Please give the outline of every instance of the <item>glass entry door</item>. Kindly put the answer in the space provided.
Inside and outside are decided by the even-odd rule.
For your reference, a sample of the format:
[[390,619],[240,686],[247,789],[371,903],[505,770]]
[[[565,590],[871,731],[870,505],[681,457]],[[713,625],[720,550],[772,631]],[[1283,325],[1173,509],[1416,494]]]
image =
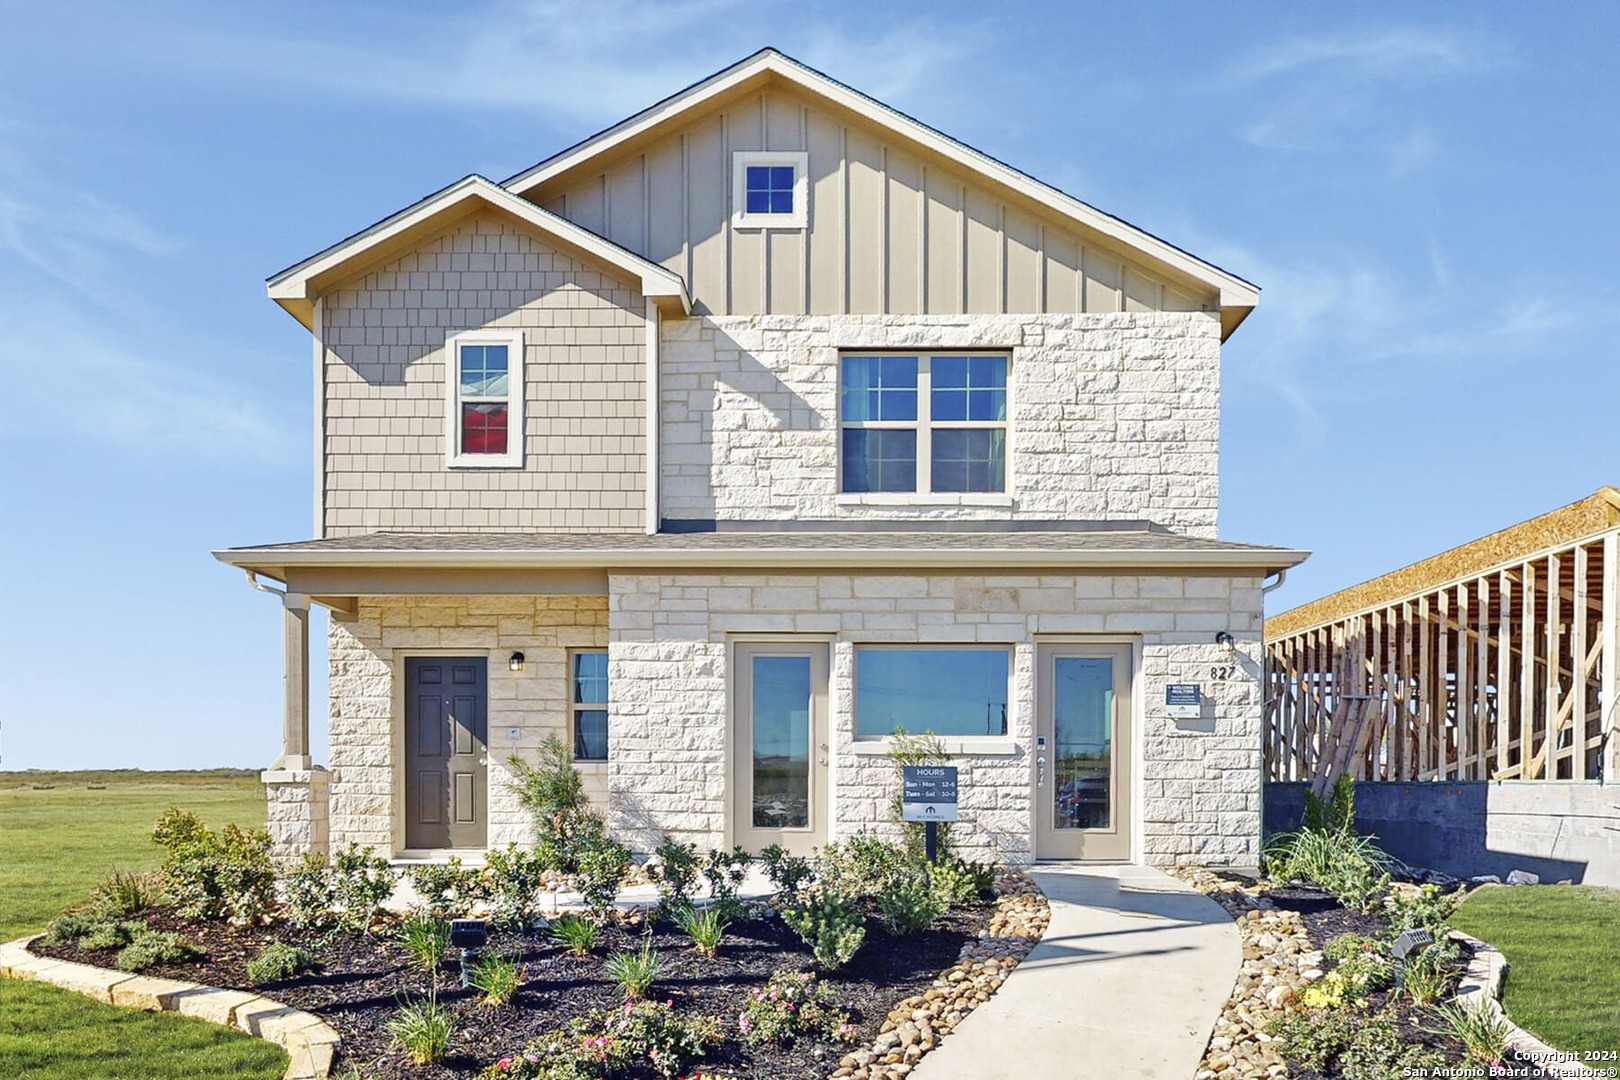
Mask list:
[[734,739],[731,776],[734,841],[753,853],[775,842],[794,854],[807,855],[826,840],[828,738],[827,715],[828,647],[825,643],[739,643],[734,647],[733,686]]
[[1044,859],[1084,859],[1110,861],[1129,859],[1130,755],[1130,646],[1046,646],[1041,649],[1036,758],[1035,794],[1037,813],[1036,855]]

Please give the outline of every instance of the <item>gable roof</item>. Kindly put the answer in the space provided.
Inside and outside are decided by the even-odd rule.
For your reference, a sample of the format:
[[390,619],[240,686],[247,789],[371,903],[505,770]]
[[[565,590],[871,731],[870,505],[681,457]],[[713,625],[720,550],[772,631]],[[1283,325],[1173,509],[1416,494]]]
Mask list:
[[858,116],[896,137],[1012,191],[1072,224],[1082,233],[1098,236],[1218,293],[1224,339],[1258,303],[1259,287],[1127,222],[1087,204],[771,48],[766,48],[505,180],[502,185],[520,196],[596,158],[620,152],[633,143],[665,133],[691,120],[692,115],[717,100],[730,98],[777,78]]
[[398,255],[483,207],[526,224],[570,251],[615,268],[639,284],[642,294],[667,309],[690,313],[691,303],[684,280],[677,274],[563,218],[549,212],[474,173],[267,279],[268,295],[307,328],[313,329],[313,301],[329,286]]

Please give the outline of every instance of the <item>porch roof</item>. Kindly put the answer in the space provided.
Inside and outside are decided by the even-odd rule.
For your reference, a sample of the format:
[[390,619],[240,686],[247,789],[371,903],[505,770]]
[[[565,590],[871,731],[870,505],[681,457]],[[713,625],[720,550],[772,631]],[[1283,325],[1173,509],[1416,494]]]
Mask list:
[[634,571],[661,569],[724,571],[731,569],[819,570],[920,569],[969,566],[975,569],[1029,568],[1178,571],[1253,571],[1271,573],[1297,565],[1309,555],[1305,551],[1200,538],[1143,528],[1127,530],[984,532],[819,531],[815,532],[708,532],[641,534],[494,533],[372,533],[346,537],[235,548],[212,553],[225,564],[284,580],[288,569],[347,567],[415,569],[528,569]]

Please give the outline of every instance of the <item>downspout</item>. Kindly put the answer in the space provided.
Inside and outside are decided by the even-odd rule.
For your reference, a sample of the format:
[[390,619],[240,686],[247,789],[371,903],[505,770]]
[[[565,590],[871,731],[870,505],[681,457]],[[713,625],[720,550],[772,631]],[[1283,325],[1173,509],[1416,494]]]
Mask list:
[[661,526],[660,499],[660,345],[661,313],[654,300],[646,299],[645,381],[646,443],[644,458],[646,465],[645,486],[646,508],[645,532],[649,535],[658,533]]

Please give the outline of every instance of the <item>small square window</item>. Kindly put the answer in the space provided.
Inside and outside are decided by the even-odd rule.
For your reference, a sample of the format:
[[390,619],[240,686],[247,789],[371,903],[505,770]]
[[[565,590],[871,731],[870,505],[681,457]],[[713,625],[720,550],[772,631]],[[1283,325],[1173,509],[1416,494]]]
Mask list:
[[807,177],[808,155],[801,152],[739,152],[734,155],[735,169],[733,199],[734,207],[733,222],[737,228],[804,228],[807,220],[808,181]]

